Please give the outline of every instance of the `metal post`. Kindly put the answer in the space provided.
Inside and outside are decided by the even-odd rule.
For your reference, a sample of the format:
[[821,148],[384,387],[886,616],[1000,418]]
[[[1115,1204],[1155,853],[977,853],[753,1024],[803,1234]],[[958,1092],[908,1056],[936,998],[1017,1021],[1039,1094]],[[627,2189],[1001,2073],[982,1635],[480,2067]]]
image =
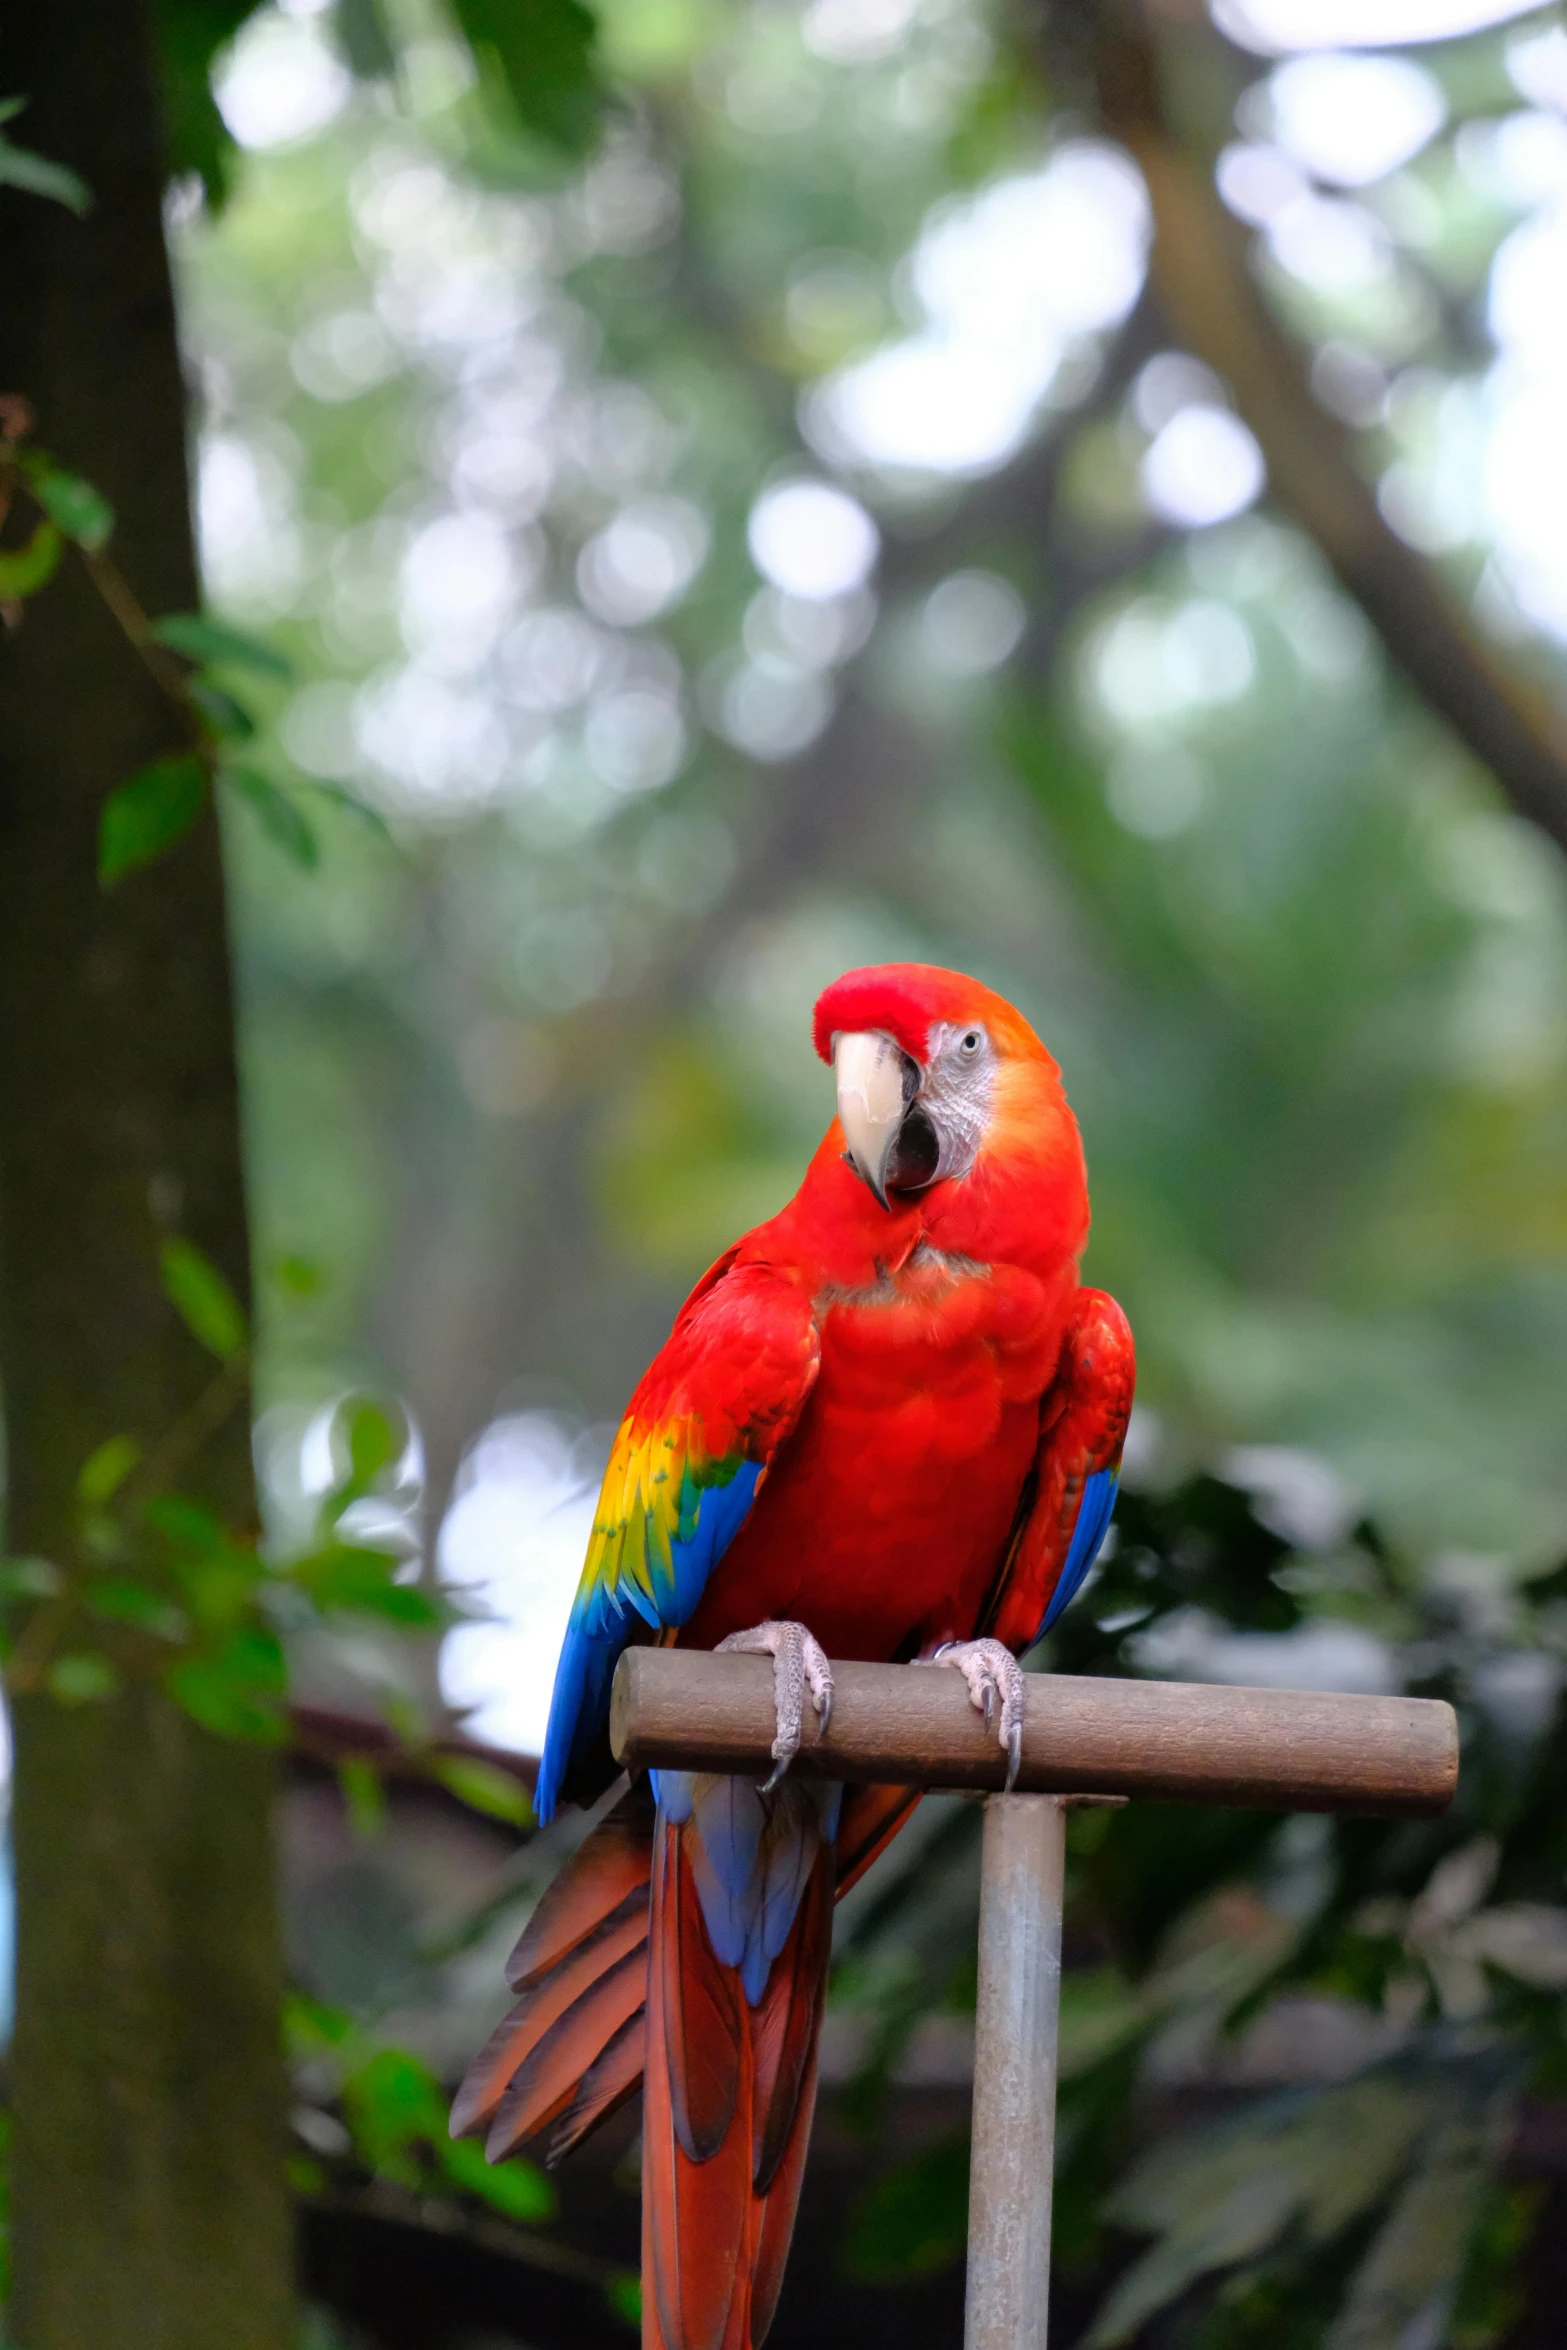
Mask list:
[[1066,1802],[1052,1795],[992,1795],[985,1801],[964,2350],[1044,2350],[1047,2343]]

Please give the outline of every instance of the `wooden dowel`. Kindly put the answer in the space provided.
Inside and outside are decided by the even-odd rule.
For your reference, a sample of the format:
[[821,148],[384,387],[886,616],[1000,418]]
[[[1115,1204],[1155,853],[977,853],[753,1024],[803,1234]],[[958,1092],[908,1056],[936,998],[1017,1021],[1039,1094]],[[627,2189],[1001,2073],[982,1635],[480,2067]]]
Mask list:
[[1066,1805],[1060,1797],[992,1794],[986,1801],[983,1835],[964,2350],[1047,2350]]
[[[1385,1816],[1437,1814],[1451,1800],[1459,1770],[1457,1724],[1452,1708],[1441,1701],[1040,1674],[1029,1677],[1018,1789]],[[1004,1779],[1003,1759],[955,1671],[843,1662],[833,1666],[837,1696],[829,1735],[818,1742],[810,1705],[796,1770],[834,1779],[994,1790]],[[618,1666],[612,1698],[611,1744],[627,1767],[663,1766],[766,1776],[774,1730],[772,1667],[767,1658],[648,1648],[629,1649]]]

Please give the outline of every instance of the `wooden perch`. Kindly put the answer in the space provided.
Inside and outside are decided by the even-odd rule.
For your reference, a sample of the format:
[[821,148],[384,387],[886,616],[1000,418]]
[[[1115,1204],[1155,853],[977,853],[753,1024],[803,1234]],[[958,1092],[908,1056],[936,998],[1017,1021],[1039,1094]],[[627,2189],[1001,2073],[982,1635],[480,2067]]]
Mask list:
[[[1018,1790],[1390,1816],[1435,1814],[1450,1802],[1458,1776],[1458,1733],[1453,1709],[1438,1701],[1100,1678],[1029,1675]],[[810,1710],[795,1770],[834,1779],[996,1790],[1004,1780],[1004,1759],[955,1671],[846,1662],[833,1665],[837,1693],[829,1735],[817,1742]],[[648,1648],[628,1650],[616,1672],[610,1736],[616,1757],[629,1767],[675,1767],[766,1776],[774,1730],[772,1666],[763,1658]]]
[[1277,324],[1251,272],[1247,237],[1216,196],[1207,163],[1185,153],[1167,119],[1158,56],[1140,0],[1072,0],[1052,10],[1053,25],[1086,63],[1102,127],[1134,155],[1147,185],[1155,225],[1150,277],[1173,337],[1224,379],[1266,459],[1273,495],[1311,537],[1378,633],[1393,661],[1492,773],[1517,810],[1567,849],[1567,717],[1543,690],[1511,668],[1479,632],[1433,568],[1390,529],[1355,462],[1346,435],[1315,401],[1300,357]]

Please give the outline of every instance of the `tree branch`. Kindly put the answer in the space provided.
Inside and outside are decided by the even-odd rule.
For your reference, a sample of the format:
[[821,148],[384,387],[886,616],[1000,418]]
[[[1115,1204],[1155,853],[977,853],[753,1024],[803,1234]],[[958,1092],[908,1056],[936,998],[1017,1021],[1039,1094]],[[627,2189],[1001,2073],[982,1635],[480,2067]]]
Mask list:
[[1101,123],[1139,163],[1148,188],[1155,230],[1150,276],[1174,336],[1224,378],[1266,458],[1274,496],[1313,540],[1375,628],[1394,663],[1492,773],[1515,808],[1567,849],[1567,717],[1539,686],[1510,667],[1478,631],[1434,570],[1390,530],[1354,461],[1347,438],[1313,399],[1303,364],[1277,323],[1251,274],[1245,234],[1219,201],[1206,166],[1184,152],[1167,117],[1158,55],[1140,0],[1062,0],[1051,16],[1086,66]]

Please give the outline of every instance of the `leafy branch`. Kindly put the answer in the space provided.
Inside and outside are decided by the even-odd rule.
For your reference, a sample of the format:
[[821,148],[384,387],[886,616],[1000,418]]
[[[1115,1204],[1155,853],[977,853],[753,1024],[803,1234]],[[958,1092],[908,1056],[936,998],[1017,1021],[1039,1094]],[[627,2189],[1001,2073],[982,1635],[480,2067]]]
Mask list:
[[[80,176],[66,166],[14,143],[0,127],[0,185],[6,185],[59,202],[81,217],[90,209],[92,195]],[[0,100],[0,126],[10,122],[27,107],[27,99],[14,96]]]
[[[278,682],[293,675],[289,661],[262,641],[198,613],[150,617],[107,551],[114,527],[114,510],[95,488],[31,441],[32,415],[25,399],[0,398],[0,532],[14,515],[26,528],[0,549],[0,622],[19,626],[26,601],[48,586],[69,549],[74,552],[99,596],[174,714],[183,744],[141,766],[109,795],[101,812],[98,849],[99,881],[109,888],[174,847],[196,824],[219,785],[248,804],[269,838],[301,869],[314,869],[320,854],[316,833],[295,792],[285,790],[242,754],[259,730],[255,714],[214,672],[246,672]],[[382,819],[355,796],[331,784],[313,782],[308,789],[384,831]]]
[[313,1543],[303,1555],[281,1564],[266,1556],[258,1530],[231,1528],[174,1483],[184,1465],[248,1398],[250,1339],[244,1310],[217,1268],[187,1239],[170,1239],[160,1253],[164,1289],[186,1326],[219,1366],[210,1382],[150,1450],[128,1432],[112,1436],[91,1454],[77,1475],[75,1540],[60,1558],[15,1557],[0,1564],[0,1590],[9,1618],[3,1677],[12,1694],[42,1690],[69,1704],[108,1698],[129,1680],[154,1678],[196,1721],[221,1734],[276,1744],[286,1737],[284,1634],[315,1622],[356,1615],[415,1632],[439,1628],[449,1611],[405,1575],[406,1561],[398,1551],[356,1537],[348,1514],[381,1490],[404,1450],[405,1432],[378,1402],[358,1397],[341,1407],[332,1435],[342,1474],[320,1505]]

